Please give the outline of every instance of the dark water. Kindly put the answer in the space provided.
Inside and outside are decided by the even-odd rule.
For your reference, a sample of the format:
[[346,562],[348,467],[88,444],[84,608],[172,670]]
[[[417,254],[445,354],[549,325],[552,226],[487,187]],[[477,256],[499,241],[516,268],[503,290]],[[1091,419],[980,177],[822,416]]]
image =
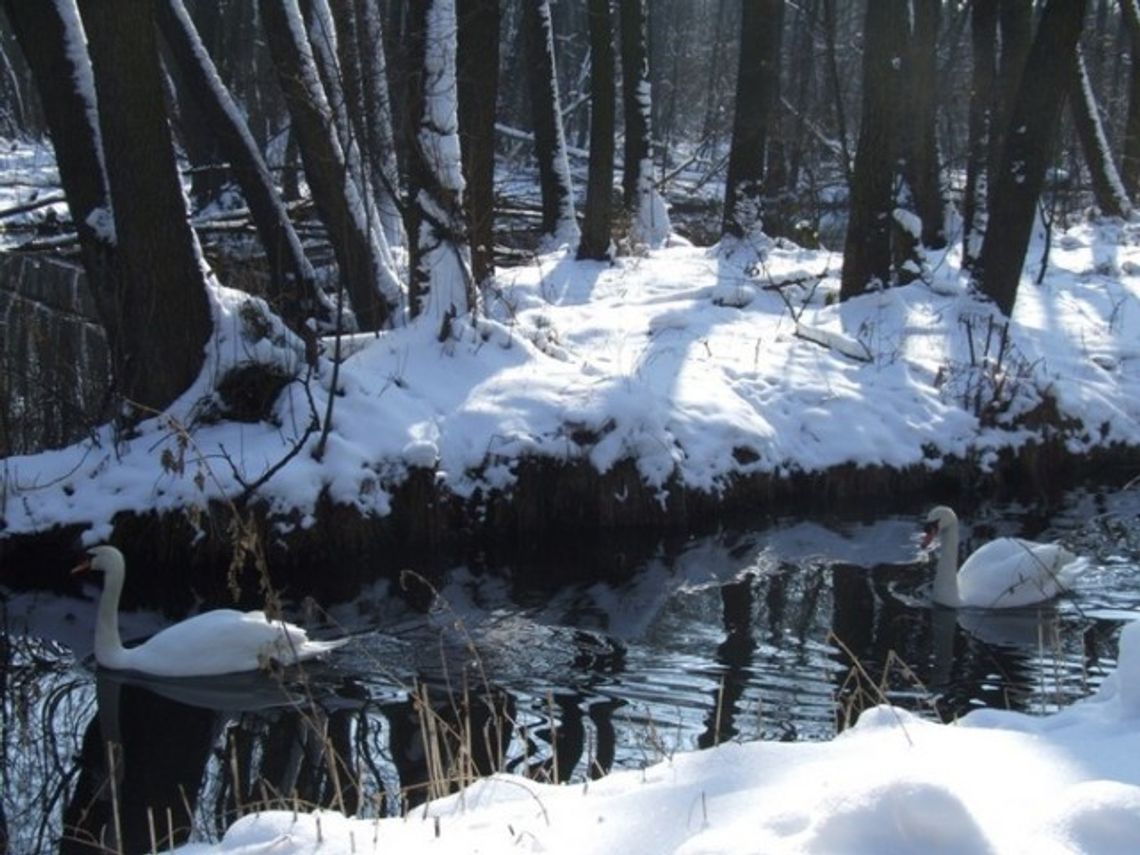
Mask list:
[[[320,633],[351,632],[351,644],[301,674],[164,682],[91,671],[88,664],[96,593],[4,592],[3,681],[3,816],[12,852],[91,851],[95,841],[133,851],[161,850],[169,839],[214,839],[239,815],[263,805],[331,806],[368,816],[399,814],[477,774],[500,768],[546,780],[583,781],[616,768],[639,768],[679,752],[735,739],[829,739],[867,706],[886,700],[946,721],[982,705],[1046,714],[1090,693],[1113,667],[1119,628],[1140,603],[1140,490],[1108,494],[1074,493],[1047,515],[1016,507],[986,506],[967,519],[967,545],[1007,532],[1066,541],[1098,562],[1071,596],[1048,607],[1001,613],[931,609],[921,597],[931,569],[918,561],[911,516],[873,522],[787,521],[763,530],[723,534],[650,548],[649,555],[593,584],[556,581],[507,563],[446,572],[433,599],[405,596],[400,581],[380,580],[311,624]],[[141,638],[168,620],[143,611],[123,614],[124,635]]]

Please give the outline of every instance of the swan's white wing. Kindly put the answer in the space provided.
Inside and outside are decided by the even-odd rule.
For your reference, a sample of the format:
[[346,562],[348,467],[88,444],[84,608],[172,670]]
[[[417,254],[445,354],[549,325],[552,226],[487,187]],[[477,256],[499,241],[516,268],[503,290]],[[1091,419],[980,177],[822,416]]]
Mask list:
[[224,608],[197,615],[166,628],[141,645],[127,651],[127,667],[161,676],[192,676],[213,675],[258,670],[271,660],[290,664],[298,660],[312,657],[338,646],[339,642],[315,642],[308,639],[304,630],[291,624],[267,620],[263,612],[241,612]]
[[1045,544],[1013,538],[1000,538],[984,545],[972,554],[961,567],[958,578],[960,598],[964,605],[986,608],[1007,608],[1031,605],[1049,600],[1066,590],[1077,570],[1075,556],[1057,544]]

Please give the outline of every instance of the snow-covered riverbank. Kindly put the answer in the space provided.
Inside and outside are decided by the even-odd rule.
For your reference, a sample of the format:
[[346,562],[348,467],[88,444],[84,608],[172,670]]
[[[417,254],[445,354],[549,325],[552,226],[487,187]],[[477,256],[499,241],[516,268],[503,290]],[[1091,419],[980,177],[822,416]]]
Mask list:
[[[676,246],[606,265],[552,253],[525,267],[503,270],[488,304],[489,319],[463,329],[461,340],[440,344],[434,328],[417,325],[352,340],[340,369],[325,453],[319,461],[310,454],[320,432],[255,491],[275,510],[309,526],[320,501],[353,506],[366,515],[388,514],[394,493],[412,471],[430,473],[434,485],[466,501],[512,489],[522,458],[608,471],[631,464],[655,501],[665,504],[676,487],[715,494],[740,478],[821,472],[843,466],[937,471],[948,457],[966,460],[983,472],[1005,452],[1051,436],[1076,455],[1116,445],[1140,446],[1140,224],[1108,222],[1080,226],[1056,238],[1042,286],[1028,269],[1008,333],[999,314],[969,292],[953,254],[932,258],[923,280],[840,304],[837,299],[839,256],[788,246],[773,246],[760,263],[745,264],[723,250]],[[108,428],[71,448],[3,460],[5,534],[32,533],[67,524],[85,524],[88,542],[110,538],[116,513],[200,506],[258,480],[294,449],[316,412],[323,419],[333,375],[328,362],[312,381],[287,385],[269,421],[200,423],[206,378],[165,416],[144,423],[135,437],[116,440]],[[212,368],[254,358],[256,347],[241,333],[242,296],[220,288],[216,302],[227,333],[214,338]]]

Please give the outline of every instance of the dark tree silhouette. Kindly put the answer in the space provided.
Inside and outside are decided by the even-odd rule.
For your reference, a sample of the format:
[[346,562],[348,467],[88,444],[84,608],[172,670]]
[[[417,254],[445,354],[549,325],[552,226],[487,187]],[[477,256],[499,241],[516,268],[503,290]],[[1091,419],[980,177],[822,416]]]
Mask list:
[[762,228],[762,200],[766,150],[780,72],[781,25],[783,16],[783,0],[747,0],[742,4],[741,41],[745,48],[740,51],[732,139],[727,174],[722,231],[727,235],[743,239]]
[[218,76],[215,66],[181,0],[159,0],[156,5],[159,27],[170,54],[178,68],[184,91],[196,104],[208,122],[206,129],[216,138],[245,198],[267,258],[270,286],[268,296],[282,316],[296,331],[307,331],[306,320],[317,313],[320,301],[315,274],[276,190],[267,166],[238,107]]
[[891,238],[893,199],[892,185],[895,173],[896,134],[901,96],[901,66],[898,61],[904,48],[907,7],[906,0],[868,0],[864,30],[862,117],[851,188],[850,215],[845,242],[840,294],[843,300],[861,294],[875,281],[885,285],[889,283],[891,271]]
[[643,176],[643,168],[647,173],[650,168],[650,142],[651,104],[648,91],[649,83],[647,12],[645,0],[619,0],[623,106],[625,133],[623,169],[623,204],[627,210],[634,211],[638,209],[642,187],[650,179],[648,175]]
[[615,61],[609,0],[588,0],[588,18],[591,52],[590,101],[591,105],[590,152],[585,217],[577,254],[579,259],[603,260],[610,257],[612,238],[611,230],[614,157],[614,135],[616,100],[615,93]]
[[119,275],[113,234],[95,226],[109,215],[110,204],[102,158],[99,151],[96,105],[85,97],[90,88],[75,85],[77,81],[91,80],[91,65],[85,53],[69,49],[82,41],[79,15],[66,16],[61,4],[4,0],[4,9],[32,73],[50,134],[61,182],[78,235],[83,264],[96,306],[111,344],[117,375],[125,368],[117,362],[123,358],[125,343],[120,327],[120,316],[116,304]]
[[493,233],[494,210],[495,126],[498,86],[500,9],[498,0],[457,0],[458,30],[457,63],[459,136],[466,186],[464,195],[472,255],[472,271],[477,284],[485,282],[494,274]]
[[213,327],[200,253],[190,226],[165,109],[153,4],[136,0],[82,0],[79,4],[94,74],[104,162],[112,206],[119,275],[112,309],[117,314],[110,325],[120,333],[113,357],[119,389],[126,398],[146,409],[161,410],[174,401],[197,377],[203,365],[205,343]]
[[1033,35],[1033,0],[998,0],[998,16],[1000,51],[998,62],[996,84],[994,94],[995,102],[991,127],[991,142],[989,172],[991,178],[989,187],[993,191],[993,176],[997,174],[1012,119],[1012,111],[1025,69]]
[[964,266],[971,268],[985,234],[988,168],[992,125],[994,118],[994,98],[997,70],[996,47],[998,0],[974,0],[971,6],[971,42],[973,63],[971,80],[966,175],[962,198]]
[[1083,53],[1078,43],[1072,59],[1069,101],[1076,130],[1089,174],[1095,200],[1102,214],[1114,217],[1123,217],[1130,211],[1131,205],[1111,156],[1094,94],[1090,82]]
[[1128,96],[1128,112],[1123,144],[1122,165],[1122,178],[1126,192],[1134,199],[1140,190],[1140,5],[1137,0],[1121,0],[1121,8],[1129,39],[1130,66]]
[[1048,0],[1041,14],[1028,59],[1033,75],[1024,78],[1012,107],[1010,124],[999,168],[992,177],[990,201],[990,222],[975,272],[982,291],[992,298],[1006,316],[1012,313],[1035,214],[1062,108],[1072,77],[1072,66],[1088,0]]
[[542,205],[542,233],[574,243],[578,237],[578,228],[574,211],[573,194],[562,121],[549,0],[522,0],[523,26],[527,49],[528,78],[535,145],[535,152],[538,164]]
[[902,173],[910,190],[915,211],[922,221],[921,243],[935,249],[946,246],[944,223],[944,201],[941,183],[936,124],[939,87],[937,62],[938,58],[938,39],[942,0],[912,0],[913,25],[903,62],[904,72],[903,78],[906,115],[901,124],[904,149],[901,153]]
[[341,282],[351,299],[357,323],[364,329],[376,329],[388,322],[399,300],[400,286],[395,277],[383,232],[367,215],[360,188],[350,180],[347,160],[336,133],[333,112],[323,89],[306,33],[296,31],[293,25],[300,17],[294,0],[260,0],[259,5],[263,27],[290,114],[306,175],[317,211],[326,228],[336,259]]

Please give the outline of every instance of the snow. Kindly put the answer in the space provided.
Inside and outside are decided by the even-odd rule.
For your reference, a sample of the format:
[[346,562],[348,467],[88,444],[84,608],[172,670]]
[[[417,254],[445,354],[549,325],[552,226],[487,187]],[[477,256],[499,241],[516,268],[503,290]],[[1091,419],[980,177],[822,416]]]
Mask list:
[[[72,73],[77,94],[85,106],[85,115],[92,130],[92,136],[100,164],[104,164],[102,134],[98,118],[97,98],[93,71],[87,50],[87,39],[76,5],[72,2],[56,0],[55,4],[63,29],[67,55],[72,65]],[[110,243],[117,242],[112,217],[108,211],[108,216],[91,225],[100,238]],[[109,186],[104,173],[103,186]]]
[[[280,512],[312,513],[322,491],[367,513],[387,514],[393,488],[412,467],[434,466],[437,480],[464,498],[513,484],[515,457],[531,455],[562,461],[588,461],[603,471],[628,458],[662,499],[674,484],[716,492],[736,477],[756,473],[818,472],[840,465],[940,468],[946,455],[977,460],[983,466],[1036,436],[1016,420],[1050,397],[1064,418],[1078,420],[1061,437],[1074,453],[1111,443],[1140,444],[1140,225],[1132,222],[1082,223],[1055,240],[1043,285],[1023,281],[1005,345],[997,310],[972,293],[958,267],[958,250],[924,260],[929,280],[837,302],[839,256],[775,242],[761,255],[676,245],[610,263],[578,262],[563,251],[537,257],[530,266],[501,270],[482,317],[453,324],[453,339],[440,343],[437,324],[418,324],[346,340],[325,454],[320,463],[304,450],[260,488],[259,495]],[[1,512],[9,532],[39,531],[58,524],[85,523],[89,542],[106,537],[114,513],[140,508],[178,509],[242,490],[222,453],[231,457],[247,483],[267,471],[303,437],[313,412],[324,415],[333,371],[326,357],[307,382],[299,347],[282,334],[259,340],[241,332],[242,294],[214,285],[212,295],[220,323],[202,378],[163,418],[144,422],[133,439],[116,439],[107,427],[71,448],[5,459],[6,500]],[[278,400],[271,421],[257,424],[195,423],[219,373],[239,361],[264,359],[286,366],[296,378]],[[180,448],[177,424],[194,425],[192,449]],[[187,461],[179,472],[162,465],[172,453]],[[977,398],[1001,404],[975,413]]]
[[557,853],[897,853],[901,852],[1098,853],[1138,851],[1140,839],[1140,623],[1130,623],[1122,631],[1118,668],[1094,696],[1044,718],[997,710],[975,710],[953,725],[934,724],[895,707],[881,706],[865,711],[855,726],[827,743],[734,742],[699,752],[681,753],[642,770],[625,770],[588,783],[554,786],[507,774],[492,776],[401,818],[353,820],[332,812],[301,814],[280,811],[252,814],[237,821],[218,844],[192,844],[177,850],[185,855],[212,853],[318,853],[416,851],[443,853],[522,851]]
[[424,115],[418,134],[419,143],[442,188],[456,192],[463,191],[465,183],[462,175],[457,112],[457,95],[455,87],[456,41],[456,16],[454,0],[435,0],[429,5],[425,25],[424,92],[425,106]]

